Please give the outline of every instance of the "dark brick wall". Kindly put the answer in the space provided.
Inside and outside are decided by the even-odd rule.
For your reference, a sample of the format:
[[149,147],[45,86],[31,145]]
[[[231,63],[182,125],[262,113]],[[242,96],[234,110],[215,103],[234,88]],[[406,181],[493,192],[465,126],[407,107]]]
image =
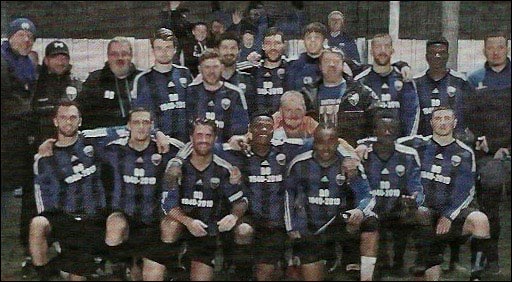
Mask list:
[[[151,31],[160,23],[159,12],[168,1],[105,2],[101,1],[72,1],[68,2],[54,1],[2,1],[2,35],[5,35],[5,27],[12,18],[23,16],[31,18],[37,25],[40,37],[51,38],[110,38],[116,35],[124,35],[139,38],[148,38]],[[340,10],[346,14],[349,31],[356,37],[371,37],[377,33],[388,32],[389,2],[363,1],[304,1],[304,9],[310,21],[326,22],[327,13],[335,9]],[[510,33],[511,27],[511,2],[487,1],[475,1],[469,2],[461,1],[459,37],[463,39],[481,39],[491,30],[500,29]],[[413,1],[401,1],[400,37],[406,39],[427,39],[430,35],[441,33],[441,2]],[[189,19],[193,21],[202,20],[210,21],[212,16],[210,2],[184,1],[182,7],[190,9]],[[290,1],[264,1],[269,13],[276,13],[290,8]],[[222,8],[229,10],[248,6],[248,1],[221,1]]]

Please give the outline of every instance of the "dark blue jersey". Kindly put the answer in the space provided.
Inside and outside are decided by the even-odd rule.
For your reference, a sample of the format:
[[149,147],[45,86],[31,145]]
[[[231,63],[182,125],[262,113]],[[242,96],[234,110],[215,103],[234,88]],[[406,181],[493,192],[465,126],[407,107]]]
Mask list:
[[433,209],[439,212],[445,217],[453,220],[457,217],[461,210],[467,207],[472,202],[475,191],[475,179],[476,167],[474,154],[472,150],[462,142],[456,139],[448,145],[442,146],[433,140],[432,136],[423,137],[421,136],[411,136],[398,139],[397,142],[415,148],[420,156],[421,164],[421,174],[425,197],[425,206]]
[[252,74],[256,82],[256,91],[253,103],[254,112],[266,111],[272,113],[279,111],[280,101],[282,94],[288,90],[286,85],[287,67],[287,63],[285,60],[281,60],[281,65],[278,67],[270,69],[263,66],[258,67],[253,69]]
[[472,72],[468,76],[468,80],[474,89],[483,90],[481,89],[492,90],[501,90],[506,89],[511,87],[511,63],[510,58],[507,58],[507,62],[505,68],[499,72],[494,71],[488,64],[486,61],[484,67]]
[[395,150],[389,159],[385,160],[380,158],[373,148],[372,144],[370,144],[368,158],[363,164],[366,172],[371,189],[371,193],[376,199],[376,203],[373,210],[379,215],[385,215],[391,213],[396,206],[399,198],[403,195],[411,195],[416,194],[416,202],[418,206],[422,204],[424,197],[420,174],[420,160],[416,151],[412,148],[395,143]]
[[[297,156],[292,160],[288,169],[285,181],[286,194],[285,195],[285,226],[287,231],[298,231],[302,234],[311,235],[336,215],[346,210],[357,208],[361,210],[367,215],[372,213],[371,209],[374,202],[370,194],[369,184],[363,168],[360,165],[360,173],[348,183],[341,171],[341,167],[344,157],[338,155],[337,160],[327,168],[321,167],[313,157],[313,151],[308,151]],[[352,192],[355,198],[355,207],[350,205],[348,198],[352,197]]]
[[321,78],[321,71],[319,65],[319,58],[314,58],[310,57],[307,53],[302,53],[297,60],[290,61],[287,70],[288,74],[286,80],[286,86],[287,90],[295,90],[300,91],[305,85],[313,83]]
[[344,52],[345,56],[359,64],[361,62],[360,57],[355,40],[343,32],[340,32],[336,34],[331,33],[327,36],[329,46],[338,48]]
[[443,78],[438,81],[433,80],[428,76],[426,71],[415,77],[416,84],[420,108],[420,118],[418,130],[419,135],[427,136],[432,134],[432,128],[430,122],[433,109],[440,106],[447,107],[454,109],[457,120],[457,125],[456,130],[461,131],[465,129],[464,118],[464,97],[471,94],[472,89],[470,85],[463,74],[450,70]]
[[98,140],[95,138],[87,138],[80,134],[77,141],[73,144],[65,147],[53,146],[53,155],[49,157],[41,157],[37,154],[35,158],[34,169],[35,177],[34,181],[35,187],[35,197],[39,215],[47,212],[61,212],[79,215],[96,215],[102,211],[106,206],[105,193],[103,185],[100,179],[100,169],[98,155],[94,143]]
[[149,225],[158,222],[162,214],[160,207],[163,189],[162,184],[164,178],[163,176],[168,160],[176,155],[179,149],[183,147],[183,143],[176,139],[169,138],[170,151],[165,154],[159,154],[155,140],[150,142],[148,147],[142,151],[135,150],[128,145],[128,137],[124,137],[116,140],[108,144],[106,149],[108,158],[108,163],[111,167],[113,172],[112,207],[113,211],[121,211],[138,221]]
[[254,101],[256,92],[256,88],[254,78],[249,74],[236,70],[234,74],[228,79],[223,80],[237,87],[241,90],[247,105],[247,109],[250,116],[254,111]]
[[166,73],[162,73],[152,68],[139,74],[134,81],[134,87],[132,91],[132,108],[137,107],[143,107],[150,110],[154,113],[155,121],[155,127],[170,137],[178,139],[184,142],[188,141],[189,137],[187,130],[186,109],[186,90],[192,79],[190,72],[187,68],[173,64],[172,70]]
[[162,201],[162,207],[165,213],[176,207],[180,207],[185,213],[189,217],[200,220],[208,225],[207,231],[210,236],[218,235],[217,222],[229,213],[232,203],[243,198],[243,185],[230,183],[230,175],[234,167],[228,162],[214,154],[213,160],[207,168],[202,171],[197,170],[190,162],[190,156],[183,160],[181,185],[177,188],[169,188],[164,194]]
[[385,76],[382,76],[374,71],[373,68],[369,68],[358,75],[354,79],[361,82],[371,88],[375,93],[379,99],[377,106],[380,110],[390,110],[401,122],[401,129],[402,136],[415,135],[418,129],[419,117],[419,105],[415,82],[404,82],[400,72],[397,68],[393,67],[392,72]]
[[221,88],[213,92],[205,90],[203,83],[201,82],[192,83],[187,90],[187,116],[190,121],[196,118],[205,118],[215,120],[218,128],[217,137],[218,142],[227,142],[232,135],[241,135],[246,133],[248,129],[249,119],[245,97],[242,91],[237,87],[229,83],[224,82]]

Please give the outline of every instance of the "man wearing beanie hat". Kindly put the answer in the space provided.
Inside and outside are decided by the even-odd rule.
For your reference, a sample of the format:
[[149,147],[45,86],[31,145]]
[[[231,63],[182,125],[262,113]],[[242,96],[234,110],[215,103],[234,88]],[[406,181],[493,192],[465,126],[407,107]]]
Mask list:
[[[27,18],[18,18],[9,24],[7,32],[8,40],[2,43],[1,48],[1,172],[2,176],[1,183],[2,194],[17,189],[22,188],[23,193],[22,210],[33,211],[28,205],[35,202],[30,192],[33,188],[32,179],[33,175],[32,170],[33,155],[35,151],[33,147],[33,118],[31,105],[36,78],[36,69],[28,56],[34,43],[36,30],[34,24]],[[26,245],[26,236],[21,235],[22,244]],[[28,233],[23,231],[23,224],[21,224],[23,233]]]

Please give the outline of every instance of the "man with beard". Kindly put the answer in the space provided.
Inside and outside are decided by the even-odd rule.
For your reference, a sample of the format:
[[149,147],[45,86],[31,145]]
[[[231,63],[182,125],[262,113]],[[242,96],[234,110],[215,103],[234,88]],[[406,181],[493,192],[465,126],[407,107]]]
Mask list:
[[[300,258],[302,274],[307,281],[313,281],[324,280],[324,265],[321,261],[332,253],[335,240],[342,238],[341,242],[353,242],[352,237],[361,237],[361,280],[366,281],[372,279],[376,258],[378,236],[376,219],[372,215],[372,210],[373,201],[369,193],[369,185],[362,167],[355,176],[348,178],[340,172],[344,159],[349,155],[337,154],[338,139],[335,129],[320,125],[315,131],[313,149],[297,156],[292,160],[287,170],[285,184],[286,191],[285,198],[285,225],[289,236],[296,241],[294,247],[294,253]],[[352,193],[354,193],[355,203],[351,204]]]
[[240,51],[239,46],[240,42],[238,37],[233,32],[227,32],[220,35],[217,42],[216,49],[219,55],[221,62],[224,66],[222,74],[222,80],[227,82],[240,88],[247,101],[249,115],[251,115],[254,109],[253,103],[255,92],[255,87],[253,78],[248,74],[237,70],[236,62]]
[[39,129],[35,144],[39,144],[48,138],[54,137],[54,126],[52,120],[52,116],[55,106],[57,106],[61,100],[72,100],[76,99],[81,90],[81,82],[71,75],[70,55],[68,46],[63,41],[53,41],[46,46],[42,69],[37,82],[34,97],[34,103],[33,107],[39,123]]
[[419,119],[419,110],[418,99],[416,89],[414,82],[407,82],[403,77],[399,69],[391,65],[391,57],[394,51],[392,44],[392,40],[390,34],[378,34],[373,37],[371,44],[371,52],[374,60],[373,66],[358,74],[354,79],[360,81],[365,85],[369,86],[375,93],[379,100],[377,106],[393,113],[401,123],[401,136],[416,135]]
[[438,38],[427,41],[426,48],[426,60],[429,65],[429,69],[415,77],[420,109],[420,118],[418,130],[419,135],[427,136],[432,134],[432,128],[430,125],[431,113],[435,107],[444,106],[454,109],[458,120],[456,131],[460,132],[465,129],[463,115],[464,97],[472,94],[471,87],[464,75],[446,67],[449,56],[448,50],[449,44],[445,38]]
[[64,101],[57,106],[53,122],[58,131],[57,140],[53,148],[53,156],[43,157],[36,155],[34,165],[36,202],[39,215],[32,219],[30,226],[29,245],[33,264],[43,280],[47,280],[51,272],[51,267],[48,263],[48,250],[47,239],[51,236],[59,241],[62,249],[61,256],[61,269],[71,274],[70,280],[83,279],[88,275],[95,273],[98,266],[95,262],[95,257],[102,255],[104,250],[102,236],[105,224],[104,211],[106,205],[105,194],[99,174],[98,164],[100,155],[93,147],[95,140],[84,136],[78,132],[82,119],[76,103],[72,101]]
[[173,64],[172,62],[178,42],[172,31],[164,28],[160,28],[155,33],[151,41],[155,62],[153,67],[137,75],[134,81],[134,86],[131,95],[133,107],[143,107],[149,110],[155,114],[154,122],[156,127],[163,133],[184,142],[188,142],[188,137],[186,115],[186,90],[192,79],[190,72],[187,68]]
[[327,35],[327,31],[326,26],[318,22],[312,22],[304,28],[303,38],[306,51],[300,55],[298,59],[290,62],[288,70],[287,86],[289,90],[295,90],[300,91],[305,85],[316,81],[320,78],[321,74],[319,66],[319,57],[323,48],[323,43]]
[[115,37],[109,43],[107,48],[108,60],[103,69],[92,72],[83,85],[83,89],[76,101],[81,105],[84,119],[84,129],[90,129],[100,127],[119,126],[124,124],[131,107],[131,99],[130,92],[132,91],[134,78],[140,71],[136,69],[132,62],[133,52],[131,44],[126,37]]
[[[130,132],[130,136],[121,138],[107,144],[105,160],[113,171],[114,185],[112,192],[112,212],[106,220],[106,229],[105,242],[108,246],[112,260],[117,261],[132,257],[135,260],[142,258],[142,280],[147,281],[163,281],[165,267],[171,263],[170,258],[175,258],[178,252],[170,245],[162,243],[160,226],[162,213],[159,207],[164,189],[164,172],[168,161],[185,145],[175,138],[168,138],[169,145],[173,145],[167,154],[159,154],[156,142],[152,140],[150,135],[154,120],[149,110],[138,107],[131,111],[128,118],[127,127]],[[156,42],[155,47],[160,46]]]
[[303,90],[308,111],[314,117],[321,123],[328,123],[337,128],[338,132],[338,136],[346,140],[350,145],[355,146],[357,140],[367,137],[372,128],[373,118],[373,111],[376,106],[378,99],[373,91],[359,81],[355,81],[343,72],[344,58],[342,51],[336,48],[323,49],[319,59],[322,78],[314,83],[306,85]]
[[[199,280],[208,281],[213,280],[213,266],[218,240],[223,242],[231,236],[231,229],[235,234],[235,240],[241,236],[246,236],[247,230],[242,223],[236,227],[237,221],[241,219],[247,209],[247,202],[242,191],[242,187],[239,170],[228,162],[212,152],[216,137],[216,127],[214,121],[207,119],[196,119],[192,125],[191,140],[193,148],[192,152],[182,160],[183,177],[177,181],[170,181],[167,191],[163,193],[162,207],[166,215],[162,227],[162,240],[167,243],[178,244],[181,236],[188,242],[191,263],[190,280],[195,281]],[[184,231],[185,226],[188,232]]]
[[[228,141],[231,136],[245,134],[249,123],[249,118],[247,110],[247,105],[244,94],[241,89],[226,81],[221,81],[221,76],[224,70],[219,54],[215,52],[207,52],[200,57],[200,64],[199,68],[203,80],[196,81],[189,85],[186,97],[187,120],[194,120],[199,117],[214,120],[218,128],[216,135],[218,139],[217,142],[223,143]],[[233,54],[233,61],[237,57]],[[225,40],[225,42],[229,42],[233,40]]]
[[431,123],[433,135],[425,137],[417,136],[404,137],[397,140],[397,142],[416,149],[420,157],[421,163],[421,174],[425,197],[424,205],[428,210],[430,219],[433,226],[432,234],[427,238],[432,238],[430,245],[429,255],[424,267],[416,269],[414,274],[418,276],[424,274],[428,280],[438,280],[440,275],[440,265],[443,260],[443,251],[446,243],[457,238],[466,240],[471,234],[471,280],[481,280],[490,241],[489,221],[485,214],[476,210],[472,206],[475,190],[476,165],[473,150],[462,142],[454,138],[453,134],[457,121],[454,110],[446,107],[437,107],[432,113]]
[[489,218],[491,229],[491,245],[487,269],[492,274],[500,274],[499,255],[499,240],[501,227],[500,222],[500,207],[502,199],[502,187],[510,187],[511,113],[511,64],[507,54],[509,48],[507,35],[501,31],[487,35],[484,41],[484,53],[487,60],[484,67],[471,73],[469,77],[469,81],[475,89],[474,93],[465,100],[466,112],[465,118],[469,129],[473,131],[478,138],[476,146],[477,168],[479,176],[477,180],[477,195],[480,206]]

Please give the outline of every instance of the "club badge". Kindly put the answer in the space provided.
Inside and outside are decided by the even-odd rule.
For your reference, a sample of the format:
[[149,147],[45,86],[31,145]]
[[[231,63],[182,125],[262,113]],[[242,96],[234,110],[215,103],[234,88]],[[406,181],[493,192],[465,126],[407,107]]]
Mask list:
[[277,74],[279,78],[280,79],[284,79],[285,71],[285,69],[284,68],[280,68],[277,70]]
[[394,82],[394,86],[397,91],[401,91],[403,87],[403,82],[401,80],[397,80]]
[[308,85],[306,84],[311,84],[313,81],[312,77],[308,76],[307,76],[303,78],[303,84]]
[[76,99],[77,95],[77,90],[76,88],[72,86],[68,86],[67,88],[66,86],[65,92],[66,90],[66,94],[69,100],[72,101],[75,99]]
[[405,167],[402,165],[398,165],[395,167],[395,171],[398,176],[401,177],[405,174]]
[[94,148],[90,145],[86,146],[85,146],[83,150],[86,156],[91,157],[95,156],[94,155]]
[[229,109],[231,103],[230,99],[226,98],[223,98],[221,101],[221,105],[222,109],[227,110]]
[[348,97],[348,99],[349,103],[353,106],[356,106],[358,104],[360,97],[359,99],[359,95],[358,93],[354,93],[352,94]]
[[457,155],[453,155],[451,158],[451,162],[454,167],[456,167],[460,165],[461,161],[461,157]]
[[185,88],[187,87],[187,82],[188,82],[186,78],[182,77],[183,78],[179,78],[179,81],[182,87]]
[[210,179],[210,185],[212,189],[217,189],[219,187],[220,183],[220,179],[216,177],[214,177]]
[[286,156],[283,154],[281,153],[276,156],[276,161],[277,161],[279,165],[284,166],[286,162]]
[[336,177],[336,181],[337,185],[341,186],[342,185],[343,185],[346,179],[345,175],[339,174],[337,174]]
[[452,86],[450,86],[447,88],[448,96],[450,97],[454,97],[456,93],[456,88]]
[[162,155],[158,154],[153,154],[151,157],[151,162],[156,166],[157,166],[161,163],[162,159]]

